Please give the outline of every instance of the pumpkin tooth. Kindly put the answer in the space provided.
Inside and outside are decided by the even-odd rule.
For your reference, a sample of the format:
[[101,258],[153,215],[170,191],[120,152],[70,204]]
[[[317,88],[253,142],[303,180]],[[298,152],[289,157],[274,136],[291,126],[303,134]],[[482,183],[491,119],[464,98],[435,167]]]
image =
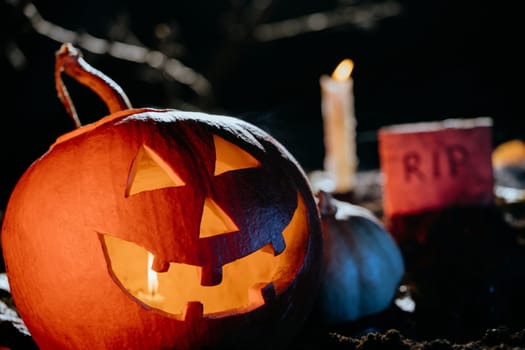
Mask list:
[[151,269],[157,272],[164,272],[168,271],[169,267],[169,262],[163,260],[156,256],[154,256]]
[[248,293],[248,297],[250,305],[262,305],[271,301],[276,298],[275,286],[274,286],[273,282],[266,283],[264,282],[254,284],[250,287]]
[[274,251],[274,255],[276,256],[280,254],[285,250],[286,246],[286,244],[283,236],[282,233],[278,235],[274,235],[273,239],[271,244],[272,244]]
[[261,248],[261,251],[265,253],[269,253],[275,256],[276,256],[282,253],[286,247],[286,244],[282,235],[282,234],[274,238],[271,243],[269,243]]
[[276,296],[275,286],[274,286],[273,282],[270,282],[264,286],[261,290],[261,294],[265,302],[265,303],[275,300]]
[[221,283],[222,279],[222,267],[220,266],[210,265],[206,265],[201,267],[201,285],[204,286],[213,286],[218,284]]
[[272,243],[269,243],[262,247],[260,251],[266,253],[270,254],[275,255],[275,251]]
[[201,302],[195,301],[191,301],[186,303],[186,307],[184,311],[183,316],[184,320],[187,322],[191,320],[202,319],[203,315],[203,305]]

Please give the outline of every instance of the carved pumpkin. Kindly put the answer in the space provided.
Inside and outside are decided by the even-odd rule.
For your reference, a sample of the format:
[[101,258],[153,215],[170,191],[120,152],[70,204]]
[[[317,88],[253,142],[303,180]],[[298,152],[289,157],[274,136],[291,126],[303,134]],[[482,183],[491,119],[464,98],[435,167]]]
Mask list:
[[401,281],[405,271],[402,253],[393,238],[371,211],[363,207],[335,199],[328,193],[321,191],[318,195],[322,220],[324,243],[324,259],[322,280],[317,308],[320,317],[324,322],[331,323],[354,321],[362,317],[377,313],[387,308],[392,301]]
[[49,151],[31,165],[18,182],[9,200],[2,229],[3,254],[14,300],[23,319],[41,349],[177,349],[217,347],[235,348],[248,346],[260,348],[285,346],[311,309],[319,281],[322,248],[320,223],[315,201],[301,168],[283,146],[259,128],[235,118],[173,110],[143,109],[125,109],[59,137]]

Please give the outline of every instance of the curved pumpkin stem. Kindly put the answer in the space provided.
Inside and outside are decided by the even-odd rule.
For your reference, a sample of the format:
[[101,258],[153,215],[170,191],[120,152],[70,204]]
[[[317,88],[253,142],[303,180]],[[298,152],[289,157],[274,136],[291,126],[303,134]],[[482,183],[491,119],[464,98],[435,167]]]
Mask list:
[[77,128],[82,126],[77,114],[75,107],[67,90],[62,79],[62,72],[67,74],[78,82],[88,87],[96,93],[105,103],[108,108],[110,113],[132,108],[128,98],[120,86],[110,78],[101,72],[89,65],[82,57],[81,52],[69,43],[64,43],[56,53],[55,70],[55,84],[59,98],[64,105],[68,114],[71,116]]
[[318,203],[318,207],[321,214],[321,216],[335,216],[336,210],[337,212],[337,207],[335,203],[333,201],[333,197],[330,193],[321,190],[317,195]]

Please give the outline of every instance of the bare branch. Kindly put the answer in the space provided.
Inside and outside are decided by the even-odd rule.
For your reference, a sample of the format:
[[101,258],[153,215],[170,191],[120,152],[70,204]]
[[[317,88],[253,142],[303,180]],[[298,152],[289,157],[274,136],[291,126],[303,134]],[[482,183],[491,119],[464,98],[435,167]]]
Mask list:
[[212,85],[205,77],[185,65],[180,61],[174,58],[166,56],[164,53],[141,46],[119,42],[110,41],[92,36],[88,34],[75,32],[56,25],[44,19],[40,14],[34,4],[29,3],[23,8],[23,13],[29,20],[36,32],[42,35],[61,43],[69,42],[87,51],[97,54],[107,54],[115,58],[148,65],[153,68],[163,72],[176,81],[188,86],[198,95],[202,97],[208,97],[212,95]]
[[312,13],[308,15],[271,23],[261,24],[254,28],[253,37],[257,40],[262,42],[275,40],[292,37],[311,32],[321,31],[331,29],[342,26],[351,25],[366,28],[370,28],[378,21],[385,18],[395,16],[401,14],[401,5],[393,0],[389,0],[378,4],[341,6],[332,11]]

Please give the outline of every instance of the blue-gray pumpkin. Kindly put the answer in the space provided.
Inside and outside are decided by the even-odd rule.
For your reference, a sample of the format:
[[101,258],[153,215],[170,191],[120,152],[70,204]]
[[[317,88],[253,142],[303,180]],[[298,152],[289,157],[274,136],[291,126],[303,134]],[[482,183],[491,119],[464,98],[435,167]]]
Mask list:
[[318,195],[318,203],[322,219],[324,246],[323,270],[321,286],[318,303],[318,310],[322,319],[326,322],[331,323],[354,321],[362,317],[383,311],[389,306],[393,299],[401,281],[405,270],[403,256],[397,244],[391,235],[384,227],[379,219],[369,210],[363,207],[335,199],[328,193],[321,191]]

